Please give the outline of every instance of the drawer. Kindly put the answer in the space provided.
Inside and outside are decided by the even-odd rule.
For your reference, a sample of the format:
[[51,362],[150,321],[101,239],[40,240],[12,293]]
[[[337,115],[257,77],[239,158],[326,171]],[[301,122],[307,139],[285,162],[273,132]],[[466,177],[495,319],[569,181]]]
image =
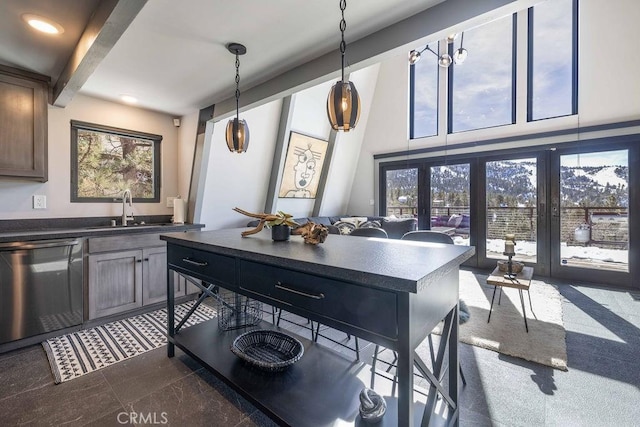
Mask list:
[[217,283],[223,286],[235,286],[236,282],[235,265],[235,258],[226,256],[215,254],[172,244],[168,246],[167,260],[170,266],[182,272],[210,283]]
[[294,306],[325,318],[393,339],[397,338],[397,302],[395,293],[330,279],[310,274],[293,271],[254,262],[241,260],[239,286],[246,295],[256,294]]

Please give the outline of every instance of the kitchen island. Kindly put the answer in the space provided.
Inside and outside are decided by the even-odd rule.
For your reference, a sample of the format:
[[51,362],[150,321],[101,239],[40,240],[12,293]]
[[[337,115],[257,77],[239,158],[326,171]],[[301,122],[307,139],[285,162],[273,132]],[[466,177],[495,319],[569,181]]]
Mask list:
[[[173,314],[173,271],[200,279],[212,285],[202,288],[206,295],[215,285],[264,302],[394,350],[398,353],[398,378],[397,399],[385,395],[390,408],[381,425],[409,426],[419,424],[424,406],[414,403],[413,366],[417,366],[431,382],[424,415],[433,421],[443,415],[449,424],[458,425],[458,266],[475,253],[472,247],[331,235],[324,244],[316,246],[306,244],[295,235],[288,242],[273,242],[267,231],[245,238],[240,237],[241,229],[161,235],[167,241],[168,291],[168,356],[173,357],[176,345],[211,371],[281,425],[356,425],[362,422],[358,416],[358,392],[370,383],[366,380],[370,367],[359,361],[349,361],[327,349],[303,339],[305,353],[302,359],[284,373],[266,374],[245,365],[229,352],[229,344],[244,330],[220,331],[215,320],[177,331]],[[443,318],[443,337],[432,373],[414,351]],[[445,388],[440,381],[445,364],[449,366],[447,371],[449,388]],[[435,406],[445,403],[448,409],[432,417]],[[444,345],[449,345],[448,363],[444,363]],[[263,327],[273,327],[263,322]]]

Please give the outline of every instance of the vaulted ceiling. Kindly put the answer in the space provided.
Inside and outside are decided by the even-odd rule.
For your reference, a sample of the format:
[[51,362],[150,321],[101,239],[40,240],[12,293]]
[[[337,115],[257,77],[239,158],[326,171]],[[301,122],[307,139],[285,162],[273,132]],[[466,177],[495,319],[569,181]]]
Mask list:
[[[339,68],[340,14],[339,1],[317,0],[180,0],[3,0],[0,5],[0,64],[51,76],[54,105],[65,106],[77,92],[119,102],[122,94],[137,97],[139,106],[175,115],[186,114],[233,96],[235,72],[234,66],[235,58],[225,47],[228,42],[239,42],[247,47],[248,53],[240,58],[241,89],[257,86],[327,54],[335,54],[335,69]],[[350,44],[442,3],[453,6],[466,5],[474,9],[474,1],[450,0],[350,0],[345,11],[348,62]],[[51,36],[34,32],[20,17],[26,13],[37,14],[56,21],[65,29],[63,34]],[[524,0],[490,0],[483,2],[485,10]]]

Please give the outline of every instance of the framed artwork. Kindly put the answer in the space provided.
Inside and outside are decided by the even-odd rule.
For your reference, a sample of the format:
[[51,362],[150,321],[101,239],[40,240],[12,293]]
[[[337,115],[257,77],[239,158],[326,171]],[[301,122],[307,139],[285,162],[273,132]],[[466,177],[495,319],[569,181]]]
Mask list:
[[320,177],[326,155],[328,145],[327,141],[291,131],[279,192],[279,198],[300,198],[315,199]]

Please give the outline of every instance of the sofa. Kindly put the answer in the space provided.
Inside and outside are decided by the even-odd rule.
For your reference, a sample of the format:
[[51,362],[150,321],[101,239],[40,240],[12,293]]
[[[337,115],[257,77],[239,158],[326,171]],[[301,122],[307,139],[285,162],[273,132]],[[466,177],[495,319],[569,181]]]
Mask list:
[[451,216],[447,215],[431,216],[431,228],[432,230],[444,232],[452,236],[468,236],[470,231],[470,216],[467,214],[452,214]]
[[[353,229],[362,228],[378,227],[383,229],[387,233],[388,238],[399,239],[405,234],[410,231],[415,231],[417,228],[417,218],[401,218],[377,216],[320,216],[318,217],[306,217],[293,219],[301,226],[308,222],[312,222],[327,226],[331,234],[336,234],[349,235]],[[247,227],[254,227],[258,225],[258,220],[248,222]]]

